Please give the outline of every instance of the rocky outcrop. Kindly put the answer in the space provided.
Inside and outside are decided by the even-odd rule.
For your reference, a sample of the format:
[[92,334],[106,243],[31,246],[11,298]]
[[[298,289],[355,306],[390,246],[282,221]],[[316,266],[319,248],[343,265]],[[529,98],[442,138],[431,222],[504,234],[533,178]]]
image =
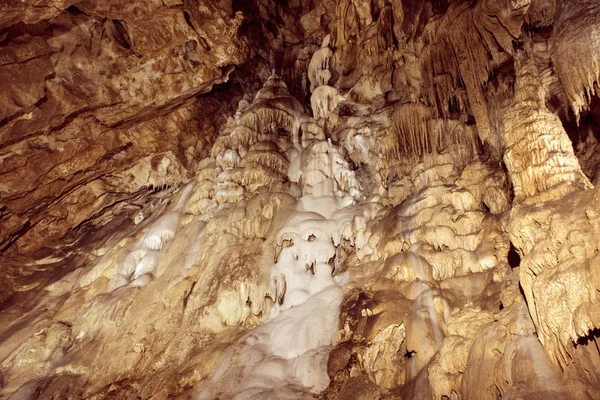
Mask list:
[[212,142],[219,119],[213,115],[222,105],[217,99],[197,97],[228,80],[233,67],[247,61],[252,54],[245,37],[238,32],[243,20],[242,13],[235,14],[231,6],[175,2],[171,5],[110,2],[102,5],[80,2],[61,2],[43,7],[28,3],[8,4],[10,12],[4,13],[0,76],[5,88],[0,96],[0,132],[2,187],[2,235],[1,239],[3,299],[19,288],[36,286],[24,259],[32,255],[36,258],[50,257],[56,247],[63,247],[63,256],[44,265],[56,264],[81,243],[85,232],[96,231],[114,214],[126,219],[143,208],[156,189],[172,188],[186,181]]

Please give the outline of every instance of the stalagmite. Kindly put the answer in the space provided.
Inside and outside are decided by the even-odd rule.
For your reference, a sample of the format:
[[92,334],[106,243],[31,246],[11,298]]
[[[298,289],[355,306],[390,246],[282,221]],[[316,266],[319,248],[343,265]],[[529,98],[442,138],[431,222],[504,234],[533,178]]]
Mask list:
[[320,120],[327,119],[329,115],[343,99],[336,89],[330,86],[320,86],[314,90],[311,99],[311,105],[315,119]]
[[[505,115],[505,140],[507,147],[504,159],[512,179],[517,200],[532,197],[547,199],[562,197],[567,193],[578,188],[590,188],[591,184],[582,171],[574,154],[572,145],[558,117],[547,110],[544,105],[544,94],[539,82],[539,73],[533,59],[528,58],[523,60],[518,73],[516,85],[515,104]],[[550,189],[550,194],[543,194]]]
[[[258,398],[266,396],[287,397],[292,389],[316,393],[325,389],[329,382],[326,372],[326,361],[329,348],[335,343],[337,332],[336,326],[342,294],[339,284],[343,282],[333,276],[333,268],[330,262],[336,255],[336,249],[342,238],[353,239],[351,224],[358,212],[352,200],[344,202],[344,198],[359,194],[360,184],[352,175],[347,164],[329,140],[314,139],[305,143],[298,152],[294,152],[290,165],[300,164],[299,174],[302,178],[301,196],[276,235],[276,244],[282,247],[272,268],[268,294],[274,302],[269,321],[254,333],[238,343],[239,356],[223,362],[230,363],[224,371],[213,376],[211,382],[201,394],[199,398],[210,398],[216,396],[231,396],[235,398]],[[264,376],[274,367],[281,371],[276,375]],[[289,347],[290,339],[295,345]],[[285,241],[290,244],[283,247]],[[317,118],[327,118],[323,115]]]
[[329,70],[329,65],[333,52],[329,46],[330,41],[330,37],[328,34],[324,39],[320,49],[314,53],[309,64],[308,71],[308,77],[311,85],[309,90],[313,92],[315,88],[328,84],[331,77],[331,73]]

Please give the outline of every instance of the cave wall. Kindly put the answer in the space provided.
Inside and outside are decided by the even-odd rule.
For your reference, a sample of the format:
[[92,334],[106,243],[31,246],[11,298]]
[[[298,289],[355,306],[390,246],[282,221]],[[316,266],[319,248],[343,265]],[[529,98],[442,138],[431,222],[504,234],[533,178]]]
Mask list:
[[598,0],[443,1],[305,0],[103,2],[6,0],[0,2],[0,172],[0,392],[2,398],[329,398],[447,398],[456,399],[537,398],[600,399],[598,230],[600,210],[597,206],[600,56]]

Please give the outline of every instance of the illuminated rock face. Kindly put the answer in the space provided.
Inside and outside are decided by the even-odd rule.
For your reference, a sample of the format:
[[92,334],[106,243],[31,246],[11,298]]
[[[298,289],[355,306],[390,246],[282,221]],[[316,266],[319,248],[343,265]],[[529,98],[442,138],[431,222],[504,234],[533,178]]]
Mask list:
[[0,188],[0,398],[121,399],[305,399],[394,399],[600,398],[600,294],[598,177],[600,132],[598,0],[448,1],[240,1],[79,2],[4,2],[0,20]]

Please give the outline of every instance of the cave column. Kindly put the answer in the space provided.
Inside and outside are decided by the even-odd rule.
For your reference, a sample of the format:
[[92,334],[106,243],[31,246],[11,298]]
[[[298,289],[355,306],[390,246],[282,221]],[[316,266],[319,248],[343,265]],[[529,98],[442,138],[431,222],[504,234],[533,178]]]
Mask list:
[[515,201],[520,202],[527,198],[536,197],[535,201],[541,201],[557,199],[575,190],[591,188],[591,184],[584,174],[574,153],[572,144],[558,117],[544,106],[544,90],[541,84],[537,67],[534,58],[530,57],[518,63],[514,102],[504,116],[506,150],[504,160],[514,187]]
[[[545,94],[540,79],[538,70],[533,57],[519,57],[516,61],[517,76],[514,101],[504,116],[506,150],[504,160],[514,188],[514,200],[507,228],[511,241],[521,254],[520,279],[530,313],[538,331],[538,336],[551,360],[563,368],[571,362],[572,344],[580,337],[586,334],[595,324],[585,310],[595,304],[594,286],[589,284],[591,271],[588,262],[593,252],[593,248],[580,241],[587,230],[583,197],[590,197],[592,185],[584,174],[574,153],[572,144],[559,118],[547,109],[544,102]],[[574,234],[573,228],[582,229],[581,234]]]

